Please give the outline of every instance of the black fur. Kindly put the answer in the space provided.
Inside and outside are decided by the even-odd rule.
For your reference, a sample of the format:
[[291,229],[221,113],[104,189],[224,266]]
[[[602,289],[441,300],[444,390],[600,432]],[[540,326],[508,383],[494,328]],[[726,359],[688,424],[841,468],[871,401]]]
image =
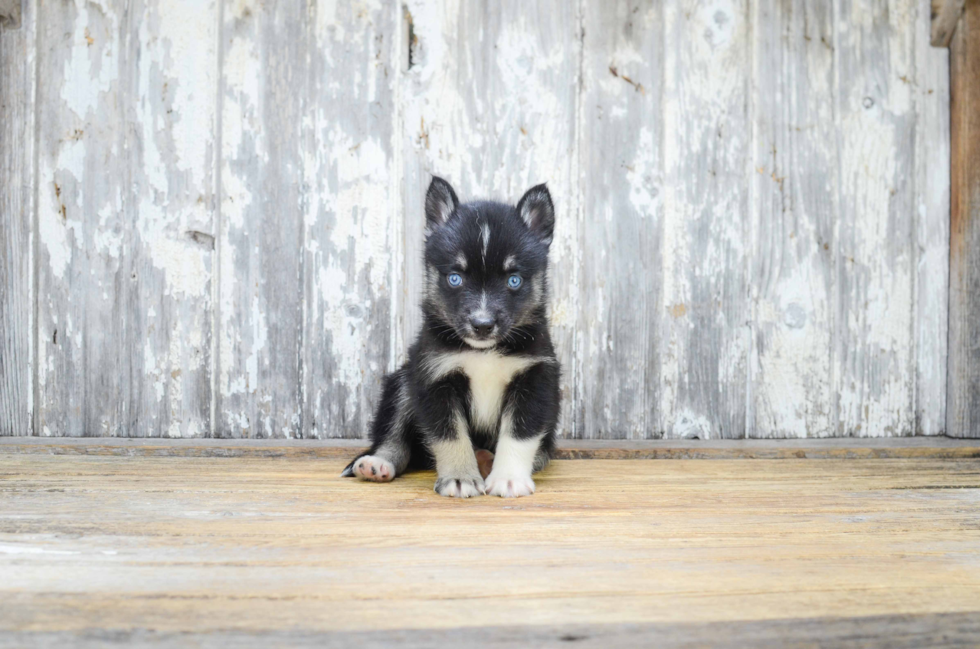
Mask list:
[[[547,309],[548,292],[547,279],[548,249],[554,232],[554,209],[548,189],[542,184],[529,190],[516,206],[484,201],[460,204],[452,187],[441,178],[433,178],[426,197],[427,234],[424,257],[428,282],[422,304],[424,326],[410,349],[406,364],[387,377],[371,433],[372,447],[365,455],[381,457],[394,465],[396,475],[415,467],[433,467],[431,448],[435,443],[458,439],[458,415],[465,416],[467,432],[474,447],[495,450],[504,411],[511,415],[513,439],[541,438],[533,470],[542,468],[553,453],[560,404],[559,381],[560,370],[550,336]],[[526,361],[509,379],[495,422],[482,422],[474,415],[470,376],[459,368],[440,374],[432,370],[433,359],[454,359],[461,352],[487,355],[488,363]],[[473,322],[493,322],[492,333],[483,336]],[[448,280],[452,272],[461,275],[462,285],[454,288]],[[507,285],[512,274],[523,280],[518,288]],[[360,455],[342,473],[352,477]]]

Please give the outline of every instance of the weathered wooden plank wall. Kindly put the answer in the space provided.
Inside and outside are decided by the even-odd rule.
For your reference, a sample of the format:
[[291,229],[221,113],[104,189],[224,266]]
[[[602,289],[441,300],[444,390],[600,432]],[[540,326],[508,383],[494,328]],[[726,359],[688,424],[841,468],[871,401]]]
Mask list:
[[553,322],[564,369],[563,435],[578,437],[777,437],[935,434],[945,432],[949,229],[949,89],[946,51],[929,47],[929,0],[739,0],[464,2],[458,0],[356,3],[161,0],[31,3],[19,29],[0,28],[3,282],[0,318],[0,434],[263,437],[360,437],[365,433],[382,374],[398,364],[419,323],[423,194],[432,172],[450,178],[462,196],[515,200],[529,185],[547,180],[559,205],[553,252]]

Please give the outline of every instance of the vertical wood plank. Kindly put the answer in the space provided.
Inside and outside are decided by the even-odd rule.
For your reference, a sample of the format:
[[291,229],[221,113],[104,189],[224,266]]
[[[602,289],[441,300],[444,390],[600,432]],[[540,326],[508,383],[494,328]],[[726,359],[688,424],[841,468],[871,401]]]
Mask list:
[[736,0],[697,2],[686,0],[666,5],[664,42],[665,60],[664,91],[664,232],[660,251],[663,261],[663,304],[660,314],[661,398],[662,428],[668,437],[733,438],[745,436],[748,367],[749,317],[747,269],[748,205],[747,177],[750,162],[751,126],[748,102],[750,70],[747,3]]
[[602,438],[642,438],[660,435],[659,396],[660,361],[657,346],[662,280],[659,250],[663,213],[662,123],[663,21],[662,4],[625,0],[613,3],[585,2],[580,142],[582,205],[583,212],[581,245],[580,347],[578,351],[576,418],[584,436]]
[[399,71],[395,49],[402,20],[400,4],[376,2],[356,5],[319,3],[310,5],[311,39],[305,57],[309,62],[309,104],[302,116],[304,209],[305,234],[304,435],[318,437],[365,437],[380,393],[382,376],[390,369],[394,248],[400,245],[394,230],[398,194],[394,164],[395,111],[394,88]]
[[135,71],[131,144],[134,171],[130,212],[135,220],[137,285],[132,314],[141,333],[134,348],[142,389],[133,393],[135,416],[139,429],[130,435],[163,435],[173,437],[209,437],[211,426],[211,348],[213,328],[212,277],[215,235],[215,185],[214,172],[216,109],[218,5],[209,0],[149,0],[131,5],[133,20],[128,38],[138,42],[138,67]]
[[210,264],[211,194],[207,160],[212,153],[213,94],[209,63],[214,23],[213,4],[162,0],[148,3],[73,3],[43,6],[38,18],[40,53],[38,213],[40,243],[39,276],[39,431],[46,435],[155,436],[200,436],[209,429]]
[[139,280],[131,217],[133,173],[127,125],[134,92],[132,72],[137,63],[123,2],[102,5],[74,2],[40,5],[38,18],[39,58],[38,127],[39,131],[38,204],[39,249],[38,292],[39,433],[44,435],[93,436],[125,436],[136,433],[132,389],[138,389],[136,349],[142,349],[133,308]]
[[224,3],[222,28],[221,197],[219,236],[219,296],[218,393],[216,433],[219,437],[295,437],[303,430],[302,391],[303,307],[305,260],[303,252],[304,218],[303,206],[308,199],[304,175],[304,125],[309,109],[308,56],[314,51],[306,5],[294,2],[270,3],[249,0]]
[[835,394],[839,394],[837,432],[839,436],[892,436],[913,434],[914,349],[912,344],[914,263],[914,168],[913,151],[915,120],[913,105],[915,5],[909,0],[840,0],[837,6],[836,36],[840,167],[840,211],[837,228],[837,300],[835,365],[837,370]]
[[35,108],[36,73],[35,4],[31,1],[24,4],[19,28],[0,22],[0,436],[29,435],[33,433],[34,339],[34,234]]
[[917,0],[915,26],[915,84],[913,88],[916,120],[914,149],[915,171],[915,199],[914,210],[916,246],[914,335],[915,355],[915,435],[938,435],[946,432],[946,387],[949,304],[949,264],[950,157],[949,51],[930,46],[930,27],[931,9],[929,0]]
[[949,329],[949,344],[947,434],[958,437],[980,437],[980,0],[969,0],[953,36],[950,49],[951,191]]
[[800,437],[833,435],[833,401],[831,397],[833,258],[833,227],[836,215],[837,157],[834,116],[833,31],[832,5],[823,1],[786,3],[776,0],[760,0],[754,9],[753,42],[754,144],[751,174],[754,212],[751,222],[751,280],[753,324],[748,432],[749,437]]
[[580,20],[576,4],[554,0],[526,2],[448,2],[441,5],[414,0],[405,4],[415,46],[401,85],[402,108],[401,125],[405,274],[399,299],[403,319],[399,349],[412,340],[420,323],[418,308],[422,285],[423,198],[432,173],[443,176],[453,184],[462,200],[489,198],[515,203],[531,185],[547,181],[556,205],[556,234],[551,249],[553,334],[563,366],[563,429],[575,436],[573,384],[577,372],[573,352],[579,312],[580,245],[577,192],[572,182],[577,156],[575,133],[580,47]]

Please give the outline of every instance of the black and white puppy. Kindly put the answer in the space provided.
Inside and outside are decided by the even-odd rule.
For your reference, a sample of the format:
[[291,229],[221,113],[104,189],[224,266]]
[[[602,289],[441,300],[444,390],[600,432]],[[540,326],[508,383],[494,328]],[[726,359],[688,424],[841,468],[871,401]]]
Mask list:
[[[385,379],[382,397],[371,431],[371,449],[350,463],[342,474],[385,483],[412,467],[437,469],[436,493],[463,498],[484,494],[510,497],[529,496],[536,488],[531,474],[545,466],[553,453],[560,406],[559,379],[560,369],[550,337],[547,315],[547,257],[554,230],[554,207],[546,186],[531,187],[515,207],[495,202],[460,203],[451,185],[435,176],[427,192],[425,208],[428,229],[425,246],[426,289],[422,305],[424,323],[404,365]],[[494,452],[492,470],[483,480],[475,453],[482,448]]]

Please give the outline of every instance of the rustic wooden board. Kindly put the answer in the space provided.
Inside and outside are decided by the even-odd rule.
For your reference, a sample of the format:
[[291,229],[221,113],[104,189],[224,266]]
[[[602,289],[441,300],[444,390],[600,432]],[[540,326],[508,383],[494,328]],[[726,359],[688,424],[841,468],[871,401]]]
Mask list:
[[762,1],[753,9],[754,55],[754,119],[751,212],[751,254],[752,331],[748,391],[747,435],[751,437],[822,437],[834,435],[834,404],[832,395],[833,285],[833,251],[838,163],[834,114],[833,5],[819,0],[815,2]]
[[836,297],[835,359],[836,431],[837,435],[878,436],[910,435],[914,433],[914,400],[913,291],[917,255],[914,240],[914,160],[911,145],[914,141],[914,109],[912,91],[914,76],[914,2],[905,0],[883,3],[866,0],[845,0],[840,3],[835,46],[837,73],[837,117],[839,124],[839,214],[836,225]]
[[[563,439],[558,442],[556,459],[601,459],[605,460],[664,459],[947,459],[980,458],[980,445],[975,440],[927,437],[804,439],[773,440],[589,440]],[[349,460],[364,450],[364,441],[353,439],[307,440],[261,439],[200,439],[78,438],[63,439],[10,437],[0,440],[0,454],[72,455],[103,455],[129,457],[312,458]]]
[[391,370],[389,334],[395,187],[391,187],[395,14],[391,7],[273,5],[252,2],[225,4],[224,17],[222,159],[221,319],[217,436],[228,437],[364,436],[384,371]]
[[401,7],[396,3],[320,5],[312,6],[309,19],[312,38],[307,53],[309,94],[304,116],[303,175],[307,194],[303,198],[305,231],[303,253],[306,257],[303,348],[303,437],[365,437],[380,393],[383,374],[393,368],[393,279],[402,270],[393,266],[400,243],[395,222],[399,217],[395,162],[396,113],[394,103],[400,41]]
[[386,649],[394,644],[403,649],[435,649],[474,646],[498,649],[565,648],[572,642],[577,649],[604,649],[611,646],[627,649],[647,649],[655,637],[657,649],[687,649],[691,648],[738,649],[749,646],[833,647],[839,649],[916,649],[920,647],[975,648],[980,626],[976,612],[956,613],[910,614],[697,623],[539,624],[528,626],[500,626],[343,632],[277,631],[221,631],[190,633],[163,633],[140,630],[94,630],[83,633],[31,631],[0,634],[0,647],[55,649],[69,645],[76,649],[100,648],[110,646],[169,648],[182,649],[188,645],[201,648],[290,646],[296,648],[339,649],[356,646],[360,649]]
[[134,114],[135,41],[127,39],[131,27],[121,2],[99,6],[70,3],[40,6],[37,18],[39,78],[37,118],[38,140],[38,368],[39,372],[37,430],[41,435],[127,435],[135,416],[134,396],[145,386],[142,368],[143,331],[135,332],[147,316],[138,299],[140,253],[133,226],[133,176],[143,170],[132,157],[131,132],[125,127]]
[[306,7],[298,3],[224,2],[222,6],[221,43],[221,195],[219,245],[218,387],[215,435],[222,437],[289,437],[302,429],[304,294],[307,256],[304,252],[304,207],[309,199],[304,156],[313,153],[305,145],[313,137],[312,105],[308,100],[311,77],[307,57],[314,49]]
[[551,248],[553,333],[564,367],[562,383],[564,428],[572,435],[582,435],[575,428],[575,379],[580,373],[573,359],[579,312],[581,240],[578,234],[578,197],[571,177],[576,167],[576,117],[580,30],[576,5],[558,0],[483,4],[452,1],[443,5],[418,1],[405,2],[413,40],[411,67],[404,60],[401,90],[401,143],[404,190],[401,206],[405,246],[400,315],[402,319],[400,350],[410,343],[421,321],[417,306],[424,280],[422,265],[423,200],[432,173],[442,176],[453,184],[461,200],[488,198],[515,203],[529,187],[546,181],[556,203],[556,234]]
[[518,501],[484,497],[466,501],[443,499],[432,492],[432,473],[420,473],[384,486],[338,478],[342,460],[45,457],[8,455],[3,461],[4,509],[0,521],[1,633],[45,632],[83,638],[115,631],[119,638],[182,633],[255,635],[276,645],[275,634],[509,626],[530,631],[542,625],[708,624],[827,619],[978,614],[980,541],[976,523],[980,460],[759,461],[557,462],[537,478],[538,494]]
[[134,149],[136,194],[128,210],[135,221],[136,252],[142,258],[136,269],[138,324],[137,354],[143,377],[140,391],[132,393],[135,418],[125,434],[133,436],[203,437],[212,433],[213,265],[215,260],[216,156],[218,53],[217,4],[212,0],[148,0],[139,12],[128,9],[137,22],[130,28],[140,39],[134,46],[140,67],[135,71],[132,118],[138,129],[127,145]]
[[659,3],[638,3],[631,1],[584,4],[584,17],[579,162],[583,217],[580,237],[576,242],[581,260],[578,331],[574,362],[575,373],[574,432],[579,436],[602,438],[640,438],[660,434],[660,360],[658,352],[661,274],[660,239],[664,221],[662,149],[663,6]]
[[49,435],[200,436],[208,433],[210,416],[210,280],[213,189],[210,182],[214,103],[213,12],[206,3],[159,1],[128,11],[126,3],[45,5],[38,14],[39,73],[46,81],[38,89],[38,284],[38,434]]
[[664,308],[660,315],[661,415],[664,434],[670,437],[728,438],[745,436],[746,428],[749,331],[748,270],[749,197],[746,182],[751,160],[751,114],[746,98],[750,91],[751,47],[748,3],[743,1],[702,3],[682,1],[665,5],[663,112],[664,199],[665,219],[661,246]]
[[916,310],[914,314],[915,376],[915,435],[933,435],[946,433],[947,358],[949,305],[949,272],[950,152],[950,112],[949,62],[948,51],[930,46],[929,23],[922,18],[930,13],[928,0],[918,0],[918,16],[915,22],[915,83],[912,89],[916,114],[914,153],[915,167],[915,201],[913,218],[915,223],[916,262],[914,295]]
[[33,434],[34,390],[34,284],[34,199],[35,149],[34,132],[36,77],[36,4],[32,1],[24,3],[19,28],[6,21],[0,23],[0,436]]
[[947,428],[950,435],[961,437],[980,437],[980,311],[980,2],[970,0],[957,26],[950,48],[951,120],[951,187],[949,341]]

